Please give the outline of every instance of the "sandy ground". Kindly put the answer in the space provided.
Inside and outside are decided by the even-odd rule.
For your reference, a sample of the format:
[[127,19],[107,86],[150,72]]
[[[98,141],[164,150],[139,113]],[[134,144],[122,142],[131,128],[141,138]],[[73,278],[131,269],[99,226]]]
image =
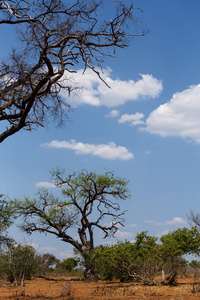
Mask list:
[[25,282],[25,287],[18,287],[11,285],[6,286],[5,282],[0,283],[0,299],[3,300],[7,299],[18,300],[39,299],[46,300],[63,299],[89,300],[98,299],[107,300],[135,299],[139,300],[144,299],[160,299],[173,300],[200,299],[200,285],[194,283],[194,279],[181,279],[176,286],[171,287],[167,286],[155,286],[151,287],[132,283],[121,283],[115,282],[111,283],[99,282],[91,282],[75,281],[71,282],[63,280],[53,281],[48,281],[44,279],[36,279]]

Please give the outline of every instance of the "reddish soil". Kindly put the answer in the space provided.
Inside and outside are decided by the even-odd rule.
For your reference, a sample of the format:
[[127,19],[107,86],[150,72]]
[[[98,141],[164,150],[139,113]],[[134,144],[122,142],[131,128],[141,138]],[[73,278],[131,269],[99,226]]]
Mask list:
[[13,300],[32,300],[36,299],[47,300],[54,300],[58,299],[62,300],[66,299],[87,300],[94,300],[98,299],[105,300],[105,299],[109,300],[138,299],[136,300],[148,299],[152,300],[154,299],[161,300],[159,299],[173,300],[200,299],[200,285],[194,283],[195,279],[180,279],[177,285],[172,287],[159,285],[150,287],[139,284],[129,283],[108,283],[97,281],[99,282],[91,282],[75,281],[71,282],[60,279],[57,281],[48,281],[44,279],[36,279],[25,282],[25,287],[18,287],[11,285],[7,285],[4,283],[0,283],[0,300],[10,299]]

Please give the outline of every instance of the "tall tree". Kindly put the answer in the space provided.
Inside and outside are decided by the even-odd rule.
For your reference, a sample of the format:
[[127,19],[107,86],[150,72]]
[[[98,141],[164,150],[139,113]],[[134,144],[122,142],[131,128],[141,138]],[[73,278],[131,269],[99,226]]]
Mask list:
[[102,0],[87,1],[83,0],[73,0],[69,1],[59,0],[9,0],[0,2],[0,25],[17,26],[18,37],[21,43],[19,49],[12,50],[11,55],[0,63],[0,120],[2,124],[0,135],[0,142],[22,129],[31,130],[39,126],[43,126],[54,119],[58,119],[58,124],[61,124],[67,115],[69,106],[62,98],[60,93],[64,88],[70,94],[76,88],[70,79],[72,73],[76,72],[76,67],[79,63],[84,69],[90,68],[103,80],[98,70],[105,58],[114,55],[116,48],[124,48],[129,45],[131,36],[143,36],[145,32],[134,31],[138,24],[133,14],[136,9],[133,5],[127,6],[121,2],[116,2],[116,11],[111,13],[107,20],[103,20],[101,13]]
[[[99,175],[85,170],[79,173],[75,173],[70,175],[65,178],[64,172],[58,169],[52,172],[55,184],[59,187],[62,187],[62,195],[59,199],[45,189],[39,190],[36,198],[32,199],[26,198],[22,201],[17,201],[15,204],[19,215],[24,218],[21,226],[22,230],[30,234],[36,231],[43,233],[49,233],[54,235],[58,238],[74,246],[80,253],[93,251],[94,245],[94,229],[97,228],[102,232],[105,238],[108,236],[114,236],[117,230],[119,225],[123,226],[124,220],[123,216],[125,212],[120,212],[120,206],[117,200],[121,199],[126,200],[130,196],[127,186],[128,182],[124,179],[117,177],[111,172],[107,172],[103,175]],[[76,229],[78,235],[80,240],[70,235],[70,229]]]

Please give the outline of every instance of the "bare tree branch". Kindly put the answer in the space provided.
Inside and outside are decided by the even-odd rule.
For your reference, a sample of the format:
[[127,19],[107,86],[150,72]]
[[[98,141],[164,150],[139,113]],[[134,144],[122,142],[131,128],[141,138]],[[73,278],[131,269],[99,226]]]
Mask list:
[[113,19],[105,20],[97,14],[102,2],[99,0],[87,2],[83,0],[77,0],[70,4],[60,0],[8,0],[6,1],[0,1],[0,24],[7,24],[11,26],[17,26],[18,30],[18,37],[22,44],[20,49],[12,51],[9,57],[2,61],[0,65],[0,121],[2,121],[3,128],[0,134],[0,143],[4,140],[22,129],[32,130],[40,126],[44,126],[53,120],[58,120],[58,124],[62,124],[67,117],[70,107],[61,97],[61,90],[67,90],[69,95],[76,89],[81,87],[74,85],[66,75],[76,72],[76,68],[79,64],[84,65],[84,70],[90,69],[107,85],[100,73],[97,67],[101,67],[106,56],[115,56],[115,48],[124,48],[128,46],[132,37],[145,35],[147,33],[143,31],[138,33],[132,25],[138,27],[138,20],[132,16],[137,9],[132,5],[128,7],[120,1],[116,7],[116,13],[113,17]]

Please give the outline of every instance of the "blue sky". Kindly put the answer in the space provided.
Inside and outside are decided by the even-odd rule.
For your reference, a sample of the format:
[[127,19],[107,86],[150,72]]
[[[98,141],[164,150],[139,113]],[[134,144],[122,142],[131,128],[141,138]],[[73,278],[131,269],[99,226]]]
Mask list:
[[[121,203],[122,210],[127,210],[125,228],[120,228],[115,240],[133,240],[136,234],[147,229],[150,234],[160,236],[179,227],[188,226],[186,214],[191,210],[199,212],[200,184],[200,101],[200,20],[199,16],[200,4],[198,0],[187,1],[183,0],[168,1],[164,0],[137,0],[133,3],[145,12],[138,15],[142,27],[149,29],[149,33],[143,37],[134,38],[129,48],[117,51],[117,59],[106,59],[103,65],[104,74],[101,75],[112,88],[108,89],[91,71],[82,76],[80,69],[74,80],[85,88],[78,94],[69,99],[63,92],[63,96],[75,109],[69,113],[69,121],[66,127],[56,129],[53,123],[46,129],[40,128],[32,133],[23,131],[5,140],[0,146],[0,191],[12,198],[23,198],[23,194],[32,197],[40,185],[51,186],[51,177],[49,171],[57,166],[66,169],[66,173],[86,169],[100,173],[106,170],[114,171],[116,175],[127,178],[132,195],[131,199]],[[40,253],[51,252],[61,259],[72,255],[72,247],[52,237],[37,234],[27,237],[13,226],[10,234],[20,242],[32,242]],[[15,37],[7,25],[3,30],[4,47],[0,49],[2,58],[16,42]],[[101,236],[97,231],[96,244],[103,242]],[[105,9],[110,9],[110,2],[105,1]],[[114,241],[108,238],[107,243]]]

